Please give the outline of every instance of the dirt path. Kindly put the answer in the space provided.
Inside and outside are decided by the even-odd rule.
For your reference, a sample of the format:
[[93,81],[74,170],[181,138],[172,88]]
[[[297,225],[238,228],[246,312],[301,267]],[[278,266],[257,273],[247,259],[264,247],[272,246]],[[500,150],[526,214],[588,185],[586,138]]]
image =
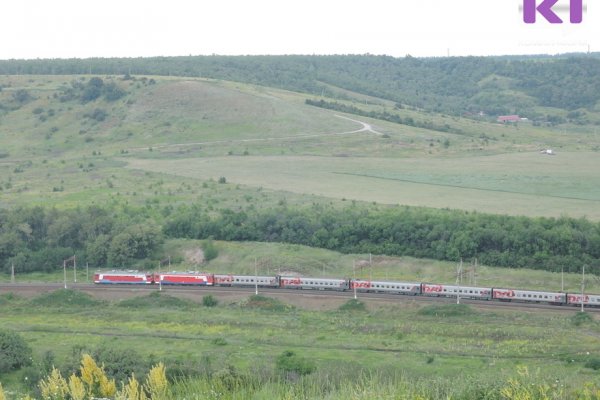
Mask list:
[[147,147],[139,147],[127,149],[130,151],[134,151],[147,150],[151,148],[156,149],[175,147],[179,147],[203,145],[218,144],[227,143],[232,144],[239,143],[262,142],[300,139],[321,137],[341,135],[346,135],[364,132],[369,132],[377,135],[381,135],[383,134],[373,129],[371,125],[365,122],[334,114],[334,116],[343,119],[358,123],[363,126],[359,129],[350,131],[314,134],[305,134],[289,136],[276,137],[230,140],[223,140],[199,142],[175,143],[174,144],[158,145]]

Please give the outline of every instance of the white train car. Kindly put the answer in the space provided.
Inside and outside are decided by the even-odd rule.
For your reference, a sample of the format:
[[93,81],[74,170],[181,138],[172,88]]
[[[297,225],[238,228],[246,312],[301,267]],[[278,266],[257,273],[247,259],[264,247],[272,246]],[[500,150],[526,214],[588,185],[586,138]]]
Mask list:
[[279,278],[280,280],[280,287],[287,289],[306,289],[329,290],[338,290],[343,291],[349,289],[349,281],[345,279],[312,278],[310,277],[285,277],[283,276]]
[[600,307],[600,295],[583,294],[585,295],[578,294],[568,293],[567,296],[567,304],[572,305],[581,306],[582,302],[584,306]]
[[492,298],[494,299],[506,301],[516,301],[538,303],[561,304],[566,304],[567,299],[565,293],[557,292],[534,291],[528,290],[493,288],[492,293]]
[[144,272],[132,271],[109,271],[105,272],[96,272],[94,275],[94,283],[97,284],[150,284],[154,283],[153,274]]
[[421,283],[421,294],[427,296],[436,296],[470,298],[472,299],[489,300],[492,298],[492,288],[453,285],[437,284],[431,284]]
[[389,293],[411,295],[417,295],[421,293],[421,283],[407,282],[381,281],[360,280],[350,280],[350,289],[355,289],[359,292],[382,293]]
[[278,277],[274,276],[256,276],[236,275],[232,275],[214,274],[214,285],[219,286],[246,287],[268,287],[275,288],[279,287],[279,281]]

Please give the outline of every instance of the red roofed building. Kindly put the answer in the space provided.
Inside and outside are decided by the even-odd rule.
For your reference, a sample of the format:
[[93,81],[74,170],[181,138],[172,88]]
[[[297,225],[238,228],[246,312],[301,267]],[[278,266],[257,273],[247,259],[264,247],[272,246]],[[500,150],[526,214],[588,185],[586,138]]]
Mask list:
[[512,123],[521,121],[521,117],[518,116],[520,115],[507,115],[505,116],[498,116],[497,121],[497,122],[504,123],[510,122]]

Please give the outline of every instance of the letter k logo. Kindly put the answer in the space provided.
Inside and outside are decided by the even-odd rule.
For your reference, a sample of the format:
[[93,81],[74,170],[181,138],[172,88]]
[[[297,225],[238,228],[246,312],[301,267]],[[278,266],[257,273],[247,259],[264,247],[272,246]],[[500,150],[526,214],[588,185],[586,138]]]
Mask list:
[[[553,24],[560,24],[564,23],[552,9],[552,8],[559,0],[542,0],[540,4],[536,6],[536,0],[523,0],[523,18],[525,23],[536,23],[536,13],[538,12],[549,22]],[[583,5],[583,0],[570,0],[570,5],[569,9],[570,13],[570,23],[582,23]]]

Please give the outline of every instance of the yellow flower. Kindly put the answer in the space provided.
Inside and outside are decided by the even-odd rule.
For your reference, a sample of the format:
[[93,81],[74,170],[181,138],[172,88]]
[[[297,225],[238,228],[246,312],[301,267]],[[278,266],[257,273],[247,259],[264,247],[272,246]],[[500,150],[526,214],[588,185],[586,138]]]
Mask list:
[[145,392],[143,388],[136,379],[133,374],[129,379],[128,384],[124,387],[122,392],[118,394],[117,398],[120,400],[147,400]]
[[59,370],[53,368],[50,375],[48,376],[46,380],[42,379],[39,384],[40,390],[41,390],[42,398],[46,400],[60,400],[65,399],[69,391],[69,387],[66,381],[62,376]]
[[165,369],[164,365],[160,363],[155,366],[149,371],[145,387],[150,396],[151,400],[162,400],[167,399],[168,382],[166,378]]
[[84,384],[82,380],[74,374],[72,374],[69,380],[69,389],[71,396],[73,400],[85,400],[87,391]]

